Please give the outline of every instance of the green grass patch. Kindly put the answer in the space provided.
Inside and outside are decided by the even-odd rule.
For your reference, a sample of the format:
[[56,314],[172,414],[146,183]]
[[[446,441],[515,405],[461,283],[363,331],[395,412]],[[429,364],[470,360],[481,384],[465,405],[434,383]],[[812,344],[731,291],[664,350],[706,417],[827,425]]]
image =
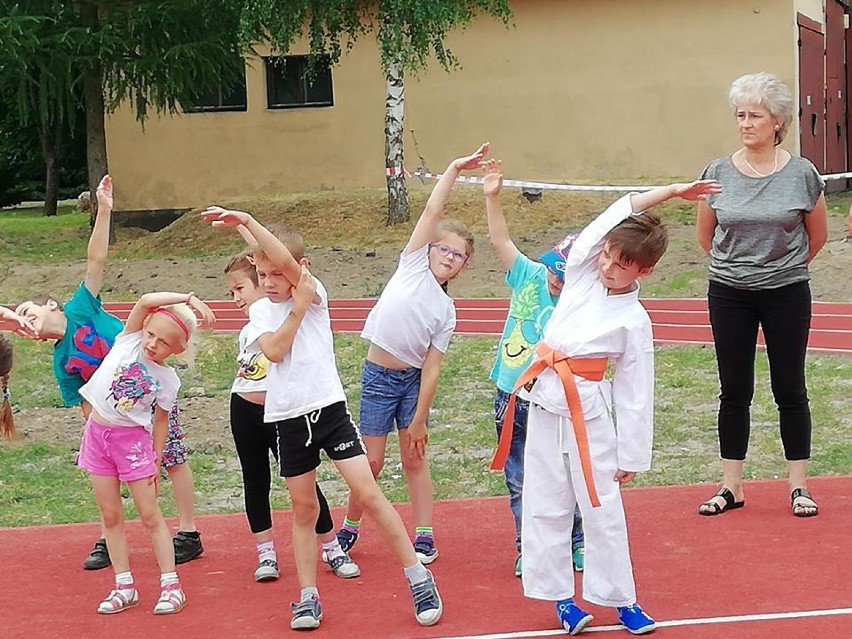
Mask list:
[[[505,495],[502,474],[487,471],[496,440],[492,412],[493,386],[487,378],[494,356],[495,340],[487,338],[457,338],[445,359],[438,393],[431,416],[430,456],[436,499]],[[636,486],[669,485],[718,480],[720,474],[716,428],[718,381],[713,348],[666,346],[657,350],[656,429],[653,470],[639,476]],[[81,419],[77,410],[53,411],[69,430],[63,437],[0,445],[0,527],[97,520],[97,512],[85,474],[73,466]],[[195,448],[190,462],[195,478],[199,513],[237,512],[243,509],[241,478],[227,423],[227,396],[234,370],[235,336],[205,334],[197,354],[195,368],[180,371],[186,388],[204,386],[208,404],[202,417],[193,414],[193,403],[186,406],[188,442]],[[807,365],[814,426],[812,471],[824,475],[848,473],[852,465],[852,422],[845,417],[852,377],[852,358],[812,354]],[[786,471],[779,439],[777,413],[769,388],[768,364],[764,353],[757,356],[757,387],[752,414],[752,435],[746,474],[749,479],[783,477]],[[17,341],[16,347],[19,357],[12,386],[14,403],[24,409],[42,410],[60,404],[50,370],[50,345]],[[360,373],[367,344],[355,335],[335,335],[337,362],[350,402],[351,411],[357,418]],[[380,481],[384,491],[394,501],[407,501],[407,491],[399,460],[397,438],[390,437],[385,469]],[[346,488],[333,467],[325,461],[318,474],[332,505],[345,504]],[[161,501],[165,514],[176,515],[169,484],[164,481]],[[272,491],[275,509],[289,508],[286,492],[279,483]],[[204,431],[193,432],[193,417],[205,420]],[[133,516],[132,501],[125,499],[129,515]],[[19,430],[28,427],[18,414]]]

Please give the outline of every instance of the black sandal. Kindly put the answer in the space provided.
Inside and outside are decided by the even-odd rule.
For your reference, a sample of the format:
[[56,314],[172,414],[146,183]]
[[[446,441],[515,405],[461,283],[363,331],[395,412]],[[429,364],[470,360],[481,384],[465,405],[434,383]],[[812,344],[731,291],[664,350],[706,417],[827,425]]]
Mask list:
[[[819,515],[819,507],[806,488],[796,488],[791,493],[791,506],[792,514],[797,517],[811,517]],[[811,501],[812,505],[800,503],[796,505],[796,499],[803,498]]]
[[[722,506],[711,499],[702,503],[699,508],[699,514],[705,516],[713,516],[721,514],[728,510],[742,508],[745,504],[745,500],[737,502],[732,492],[727,487],[723,487],[712,497],[722,497],[726,503]],[[708,507],[713,510],[704,510],[703,507]]]

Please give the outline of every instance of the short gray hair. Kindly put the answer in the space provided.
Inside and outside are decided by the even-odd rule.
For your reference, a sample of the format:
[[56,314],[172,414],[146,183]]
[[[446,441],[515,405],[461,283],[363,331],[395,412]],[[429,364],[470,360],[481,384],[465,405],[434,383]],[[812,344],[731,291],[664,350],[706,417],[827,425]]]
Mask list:
[[776,145],[782,142],[793,119],[793,97],[788,87],[775,75],[764,72],[742,75],[732,83],[729,93],[730,106],[735,110],[744,104],[758,104],[766,108],[777,121],[780,127],[775,136]]

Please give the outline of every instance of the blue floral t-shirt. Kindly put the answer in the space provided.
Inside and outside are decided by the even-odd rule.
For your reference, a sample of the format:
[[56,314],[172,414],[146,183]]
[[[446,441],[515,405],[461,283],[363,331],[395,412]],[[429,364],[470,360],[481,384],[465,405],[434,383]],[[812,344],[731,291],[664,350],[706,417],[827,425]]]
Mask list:
[[505,392],[512,392],[519,376],[531,363],[535,352],[535,348],[542,337],[557,300],[549,291],[547,280],[547,270],[545,266],[528,258],[519,252],[511,268],[506,274],[506,282],[512,289],[509,312],[498,347],[497,356],[490,375],[499,389]]
[[123,324],[119,319],[105,311],[99,297],[94,296],[82,282],[72,297],[63,307],[67,322],[65,333],[62,339],[56,342],[53,357],[54,372],[64,403],[68,406],[78,406],[82,401],[79,390],[91,377],[113,345],[117,335],[123,330]]

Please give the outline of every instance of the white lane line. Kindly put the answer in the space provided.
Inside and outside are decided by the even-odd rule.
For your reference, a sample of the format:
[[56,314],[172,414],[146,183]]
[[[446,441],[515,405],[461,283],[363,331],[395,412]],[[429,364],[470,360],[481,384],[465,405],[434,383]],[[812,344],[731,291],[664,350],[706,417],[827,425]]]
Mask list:
[[[660,621],[656,623],[656,628],[687,626],[694,626],[715,624],[807,618],[852,615],[852,608],[838,608],[831,609],[789,612],[754,614]],[[521,639],[558,636],[567,636],[563,628],[554,630],[537,630],[475,635],[437,637],[432,639]],[[611,625],[607,626],[587,627],[582,634],[600,632],[625,631],[622,625]]]

